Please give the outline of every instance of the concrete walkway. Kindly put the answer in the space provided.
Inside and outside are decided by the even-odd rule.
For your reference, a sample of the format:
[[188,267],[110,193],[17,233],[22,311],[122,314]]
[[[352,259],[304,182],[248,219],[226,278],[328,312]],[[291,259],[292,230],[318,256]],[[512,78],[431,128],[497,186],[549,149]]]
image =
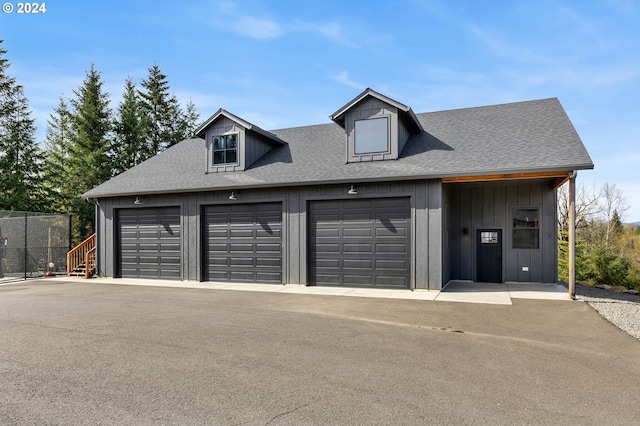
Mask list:
[[133,279],[95,278],[88,281],[82,278],[70,277],[53,277],[45,279],[48,281],[109,284],[122,285],[152,286],[220,290],[249,291],[291,294],[320,295],[417,300],[512,305],[512,299],[569,300],[567,288],[561,285],[536,283],[527,284],[515,283],[480,283],[464,281],[458,281],[450,282],[442,291],[432,290],[423,290],[413,291],[407,290],[304,286],[300,285],[282,285],[251,283],[208,282]]

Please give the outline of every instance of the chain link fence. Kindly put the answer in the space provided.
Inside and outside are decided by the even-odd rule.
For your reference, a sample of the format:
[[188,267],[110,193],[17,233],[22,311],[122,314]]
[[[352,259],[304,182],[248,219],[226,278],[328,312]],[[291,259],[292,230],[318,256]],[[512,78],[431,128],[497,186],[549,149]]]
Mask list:
[[5,211],[0,210],[0,280],[49,276],[57,274],[66,274],[66,256],[71,247],[71,215],[27,212]]

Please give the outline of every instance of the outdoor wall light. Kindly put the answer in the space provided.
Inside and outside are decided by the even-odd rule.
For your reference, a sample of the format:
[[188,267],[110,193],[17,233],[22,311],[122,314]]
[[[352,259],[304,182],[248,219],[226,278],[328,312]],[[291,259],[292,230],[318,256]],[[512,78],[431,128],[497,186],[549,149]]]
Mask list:
[[469,233],[469,229],[466,227],[465,226],[462,230],[462,232],[464,235],[468,235]]
[[353,183],[347,193],[350,195],[354,195],[358,194],[358,192],[354,184]]
[[141,205],[142,203],[142,202],[139,197],[136,197],[136,198],[133,203],[135,205]]
[[236,194],[233,190],[228,198],[230,200],[237,200],[238,198],[237,194]]

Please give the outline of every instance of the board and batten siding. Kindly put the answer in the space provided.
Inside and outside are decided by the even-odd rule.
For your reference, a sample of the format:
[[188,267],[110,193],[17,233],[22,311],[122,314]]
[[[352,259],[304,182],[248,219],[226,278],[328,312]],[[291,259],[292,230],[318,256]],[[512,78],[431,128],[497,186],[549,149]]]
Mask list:
[[[504,183],[444,184],[446,205],[445,212],[446,247],[449,259],[446,276],[449,280],[477,280],[476,231],[480,229],[502,229],[503,267],[503,280],[511,282],[536,282],[555,283],[557,279],[557,242],[556,197],[552,181],[539,180]],[[518,208],[539,208],[540,245],[539,249],[514,249],[512,240],[513,230],[512,210]]]
[[202,214],[204,206],[237,203],[277,202],[282,204],[282,240],[283,284],[307,284],[309,279],[308,260],[309,234],[308,211],[309,201],[318,200],[393,197],[409,197],[411,201],[411,285],[411,289],[440,289],[443,283],[442,232],[442,184],[439,180],[357,184],[358,195],[347,195],[350,185],[345,184],[237,190],[238,200],[228,200],[231,190],[193,193],[139,196],[142,205],[133,205],[136,196],[104,198],[99,200],[98,213],[98,275],[114,277],[116,256],[115,221],[117,216],[116,209],[179,206],[181,214],[182,280],[202,281]]

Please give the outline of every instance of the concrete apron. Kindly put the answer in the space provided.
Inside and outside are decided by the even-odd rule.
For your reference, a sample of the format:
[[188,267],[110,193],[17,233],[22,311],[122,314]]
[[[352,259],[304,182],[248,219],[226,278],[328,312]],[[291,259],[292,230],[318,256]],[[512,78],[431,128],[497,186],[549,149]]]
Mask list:
[[44,280],[50,281],[105,284],[151,286],[221,290],[252,291],[297,294],[379,298],[475,303],[511,305],[514,298],[546,300],[570,300],[567,288],[561,285],[537,283],[481,283],[466,281],[453,281],[447,284],[442,291],[381,289],[333,287],[323,287],[296,285],[282,285],[251,283],[203,282],[115,278],[94,278],[89,280],[75,277],[51,277]]
[[466,281],[453,281],[448,283],[434,300],[438,301],[497,304],[501,304],[512,305],[512,299],[564,300],[570,300],[567,287],[558,284],[546,283],[485,283]]

